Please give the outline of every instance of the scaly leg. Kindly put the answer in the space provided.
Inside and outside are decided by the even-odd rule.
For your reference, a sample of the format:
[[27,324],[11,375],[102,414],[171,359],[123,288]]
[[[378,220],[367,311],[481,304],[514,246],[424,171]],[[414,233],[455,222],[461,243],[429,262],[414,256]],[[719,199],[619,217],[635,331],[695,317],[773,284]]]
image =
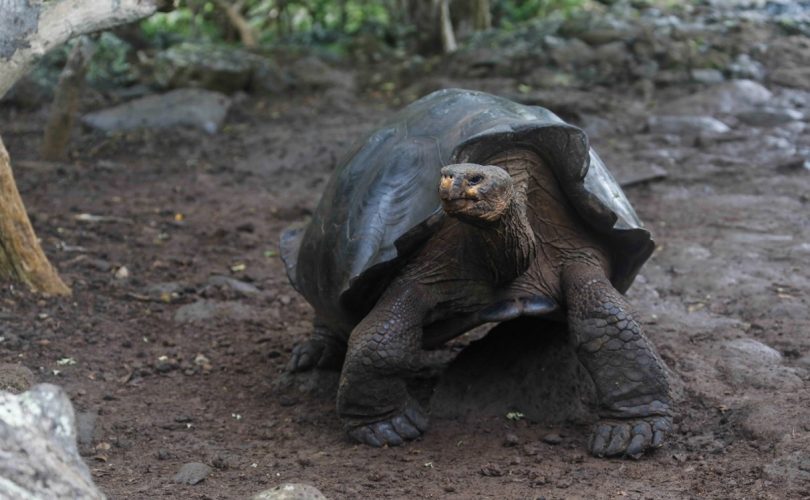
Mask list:
[[385,445],[395,446],[419,436],[427,429],[428,417],[421,407],[408,393],[405,378],[445,364],[453,355],[443,351],[427,351],[422,348],[422,322],[428,305],[418,288],[391,286],[374,308],[355,328],[350,337],[347,355],[339,383],[337,408],[344,426],[351,437],[358,441],[377,447]]
[[323,324],[316,318],[313,324],[313,333],[310,338],[294,347],[287,369],[291,372],[298,372],[310,370],[316,368],[327,370],[340,370],[346,354],[346,338]]
[[568,310],[569,329],[580,359],[593,378],[599,399],[601,420],[596,426],[589,445],[591,453],[596,456],[626,456],[637,458],[650,449],[660,447],[666,435],[672,430],[671,397],[664,365],[651,343],[641,331],[628,303],[606,278],[602,269],[585,263],[567,265],[563,274],[563,284]]

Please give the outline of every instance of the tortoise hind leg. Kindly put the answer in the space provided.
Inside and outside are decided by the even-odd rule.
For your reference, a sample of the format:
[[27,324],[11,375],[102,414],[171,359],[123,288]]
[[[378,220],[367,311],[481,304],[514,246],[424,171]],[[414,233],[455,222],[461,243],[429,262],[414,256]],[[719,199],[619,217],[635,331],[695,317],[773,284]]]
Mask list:
[[288,366],[288,371],[293,372],[305,371],[317,368],[327,370],[341,370],[346,353],[346,337],[326,326],[316,318],[313,324],[313,333],[310,338],[294,347]]
[[427,308],[417,287],[392,287],[385,292],[374,308],[355,328],[350,337],[347,356],[342,371],[338,392],[337,408],[344,427],[353,439],[375,447],[387,445],[394,446],[418,437],[427,429],[428,417],[417,402],[411,397],[406,388],[406,377],[418,374],[445,364],[453,354],[442,351],[426,351],[422,349],[422,321]]
[[659,447],[672,426],[670,390],[663,363],[633,317],[629,305],[622,295],[614,289],[601,268],[586,263],[575,263],[566,267],[563,273],[563,286],[568,308],[568,324],[580,360],[594,380],[600,404],[600,421],[596,426],[589,445],[591,453],[597,456],[628,456],[637,459],[647,450]]

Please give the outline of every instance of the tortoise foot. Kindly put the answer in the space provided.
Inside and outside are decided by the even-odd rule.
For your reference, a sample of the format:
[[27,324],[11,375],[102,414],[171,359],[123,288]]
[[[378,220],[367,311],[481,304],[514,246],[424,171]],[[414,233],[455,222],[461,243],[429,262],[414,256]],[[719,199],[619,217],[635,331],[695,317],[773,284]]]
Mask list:
[[661,447],[665,438],[672,430],[672,417],[652,416],[652,417],[629,419],[605,419],[596,424],[589,442],[589,450],[595,457],[625,457],[637,459],[650,450]]
[[348,433],[351,438],[357,441],[374,447],[391,446],[398,446],[409,440],[415,439],[422,435],[428,428],[428,417],[415,401],[409,401],[404,410],[388,418],[351,429]]
[[301,372],[317,368],[328,370],[340,370],[344,360],[346,352],[346,348],[345,344],[336,339],[316,333],[308,340],[295,346],[292,353],[287,369],[291,372]]

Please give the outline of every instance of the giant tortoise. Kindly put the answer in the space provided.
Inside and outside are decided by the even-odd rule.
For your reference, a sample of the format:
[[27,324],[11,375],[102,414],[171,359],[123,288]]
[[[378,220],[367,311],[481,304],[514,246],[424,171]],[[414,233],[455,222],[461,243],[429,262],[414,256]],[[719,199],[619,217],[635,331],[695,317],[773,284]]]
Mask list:
[[421,435],[427,429],[428,415],[407,391],[406,378],[446,364],[449,354],[437,346],[485,322],[502,322],[522,316],[540,316],[566,322],[578,357],[592,377],[597,393],[601,420],[596,424],[588,447],[595,456],[637,456],[660,445],[671,428],[671,398],[664,365],[640,327],[623,295],[655,246],[619,186],[589,145],[585,133],[543,108],[523,105],[483,92],[449,89],[431,93],[406,107],[361,141],[335,170],[309,223],[282,234],[282,254],[291,283],[315,309],[314,335],[294,349],[289,369],[341,368],[336,409],[350,437],[372,446],[397,445]]

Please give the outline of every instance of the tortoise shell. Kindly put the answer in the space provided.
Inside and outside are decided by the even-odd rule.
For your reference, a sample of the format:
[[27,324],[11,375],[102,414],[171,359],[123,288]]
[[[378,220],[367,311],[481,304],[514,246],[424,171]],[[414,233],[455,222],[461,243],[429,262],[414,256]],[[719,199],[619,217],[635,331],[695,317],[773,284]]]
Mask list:
[[356,145],[335,170],[309,223],[286,231],[282,236],[281,251],[291,284],[311,303],[322,320],[351,329],[371,308],[410,254],[432,234],[444,217],[438,194],[441,167],[456,163],[481,163],[501,151],[518,147],[532,148],[552,168],[564,192],[587,225],[605,237],[612,250],[611,282],[622,293],[632,284],[639,269],[652,253],[654,244],[620,187],[598,156],[589,147],[587,136],[582,130],[566,123],[546,108],[522,105],[487,93],[457,89],[446,89],[429,94],[399,111]]

